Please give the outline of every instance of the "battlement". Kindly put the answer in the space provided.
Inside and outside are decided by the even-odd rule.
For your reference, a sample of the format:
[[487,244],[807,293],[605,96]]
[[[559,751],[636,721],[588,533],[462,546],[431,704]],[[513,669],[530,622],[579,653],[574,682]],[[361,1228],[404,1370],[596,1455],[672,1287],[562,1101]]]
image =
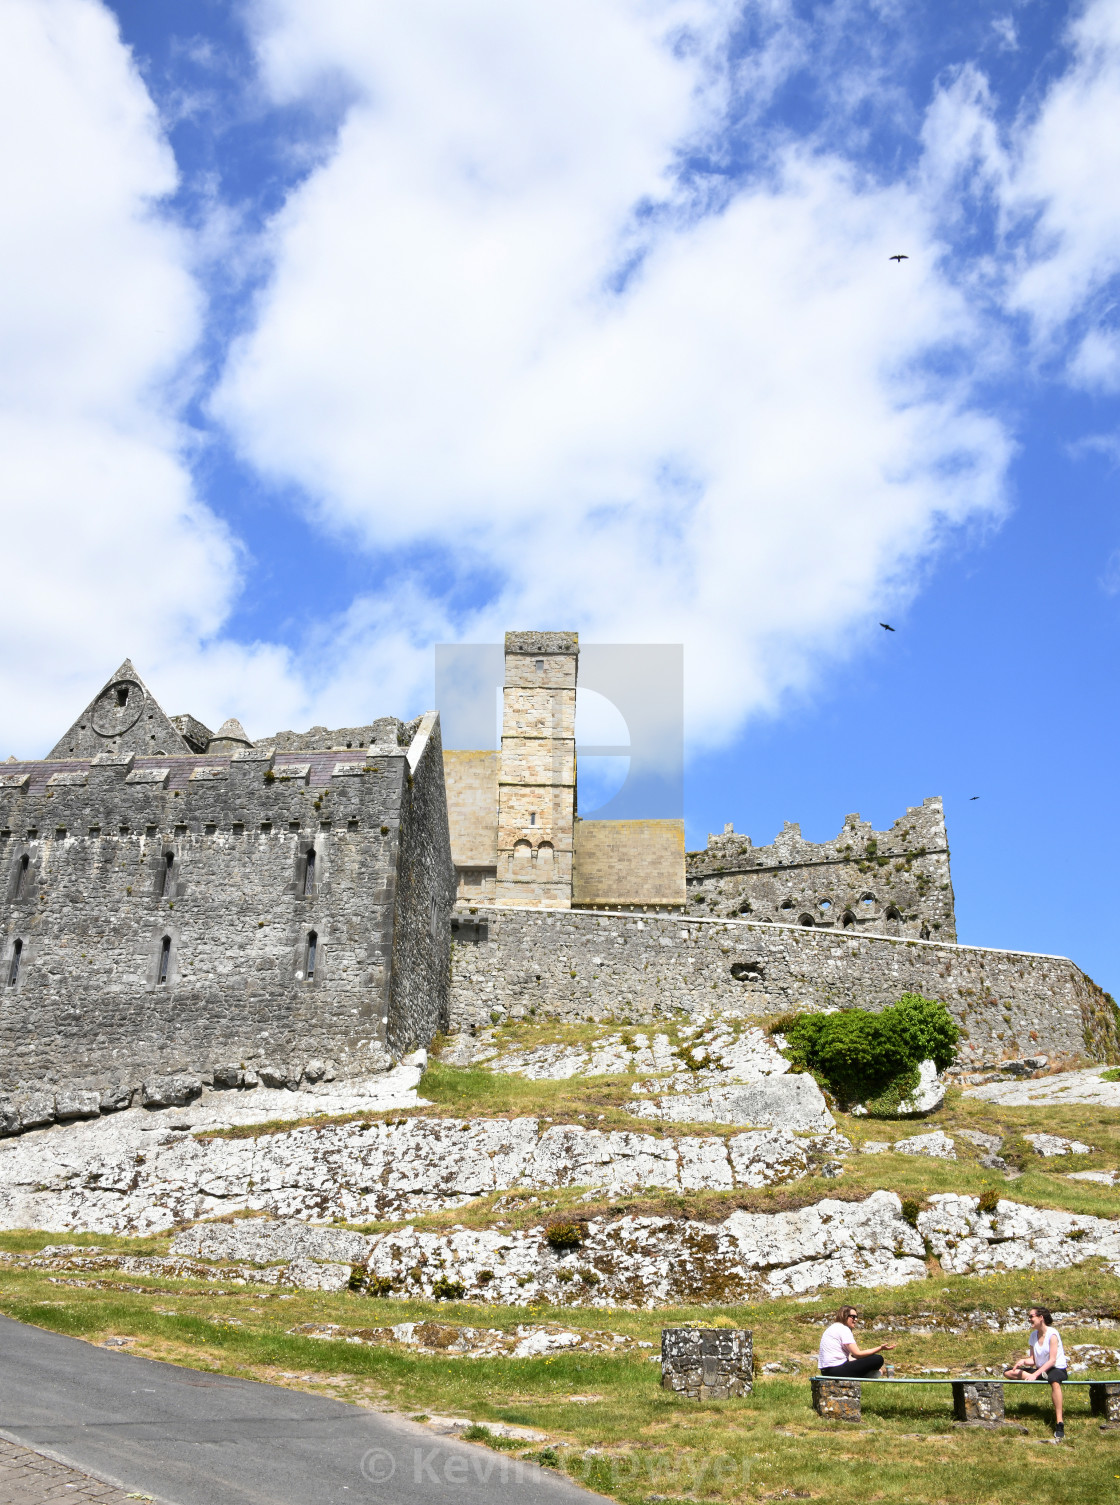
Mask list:
[[553,655],[578,656],[579,649],[578,632],[523,631],[510,631],[505,634],[505,653],[527,655]]
[[691,912],[832,928],[871,929],[879,933],[954,941],[956,933],[947,836],[941,798],[933,795],[910,809],[886,831],[877,831],[857,814],[849,814],[836,838],[819,844],[806,841],[798,824],[788,822],[770,845],[758,847],[727,825],[723,833],[709,835],[707,850],[686,854],[686,876]]

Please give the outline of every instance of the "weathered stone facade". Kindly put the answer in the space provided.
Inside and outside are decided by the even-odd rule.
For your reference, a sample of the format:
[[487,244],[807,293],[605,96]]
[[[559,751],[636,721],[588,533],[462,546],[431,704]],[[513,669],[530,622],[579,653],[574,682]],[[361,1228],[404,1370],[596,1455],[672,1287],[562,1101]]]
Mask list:
[[687,885],[690,911],[713,915],[797,924],[802,926],[949,941],[956,941],[954,901],[949,864],[949,851],[941,798],[933,797],[910,809],[887,831],[879,833],[853,813],[835,840],[818,844],[803,840],[799,825],[789,823],[770,846],[754,847],[749,837],[735,833],[729,825],[721,835],[709,835],[707,850],[687,854]]
[[[278,1064],[296,1080],[312,1058],[326,1059],[339,1074],[367,1071],[428,1040],[447,1015],[449,912],[454,894],[437,715],[423,717],[406,747],[395,719],[374,725],[390,734],[380,743],[286,752],[243,744],[230,723],[198,754],[163,713],[127,662],[62,741],[66,757],[4,765],[0,778],[0,1088],[84,1085],[90,1090],[129,1089],[149,1075]],[[180,718],[197,743],[208,733],[194,718]],[[161,751],[147,756],[134,750],[154,741]]]
[[662,1330],[661,1358],[662,1362],[662,1387],[695,1400],[729,1399],[749,1395],[753,1388],[753,1333],[749,1330],[706,1328],[672,1328]]
[[795,1010],[858,1006],[878,1011],[909,990],[943,1000],[961,1024],[961,1060],[1046,1053],[1054,1058],[1114,1056],[1118,1046],[1114,1011],[1105,994],[1072,962],[1064,958],[762,922],[611,913],[530,911],[482,906],[458,919],[453,943],[451,1025],[459,1030],[529,1013],[567,1018],[651,1020],[678,1012],[762,1016]]

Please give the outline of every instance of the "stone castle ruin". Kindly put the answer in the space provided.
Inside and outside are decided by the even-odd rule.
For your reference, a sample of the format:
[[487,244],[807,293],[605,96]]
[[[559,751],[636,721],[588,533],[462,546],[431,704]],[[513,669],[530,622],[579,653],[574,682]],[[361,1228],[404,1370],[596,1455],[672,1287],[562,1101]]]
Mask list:
[[9,1129],[126,1106],[145,1082],[184,1074],[199,1086],[294,1085],[378,1072],[443,1029],[468,1031],[524,1015],[644,1021],[675,1014],[761,1016],[808,1008],[883,1007],[911,989],[944,1000],[962,1025],[962,1063],[1045,1054],[1055,1058],[1101,1057],[1117,1047],[1112,1001],[1069,959],[957,945],[949,853],[940,799],[928,799],[881,833],[850,815],[834,842],[809,844],[791,824],[766,848],[728,829],[686,855],[682,820],[580,820],[576,794],[575,706],[580,646],[575,632],[508,633],[500,751],[443,751],[436,711],[406,723],[388,715],[357,727],[279,733],[252,741],[234,718],[213,732],[191,715],[167,716],[127,660],[45,758],[0,764],[0,1037],[0,1091],[26,1105],[7,1114]]
[[45,759],[0,764],[0,872],[4,886],[0,989],[1,1085],[9,1089],[78,1082],[110,1106],[148,1075],[183,1071],[231,1076],[256,1068],[283,1080],[366,1071],[428,1041],[447,1015],[449,982],[449,912],[453,895],[438,718],[434,712],[406,724],[391,717],[342,732],[283,733],[251,743],[236,720],[212,733],[192,716],[167,717],[127,659]]

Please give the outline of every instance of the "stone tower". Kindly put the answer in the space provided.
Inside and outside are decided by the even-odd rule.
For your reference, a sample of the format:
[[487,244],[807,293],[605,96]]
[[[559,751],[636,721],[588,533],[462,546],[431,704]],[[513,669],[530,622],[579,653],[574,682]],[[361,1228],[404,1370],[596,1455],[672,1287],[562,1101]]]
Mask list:
[[499,775],[496,903],[521,907],[571,908],[572,898],[573,842],[576,773],[575,730],[578,634],[571,632],[511,632],[506,634],[502,734]]

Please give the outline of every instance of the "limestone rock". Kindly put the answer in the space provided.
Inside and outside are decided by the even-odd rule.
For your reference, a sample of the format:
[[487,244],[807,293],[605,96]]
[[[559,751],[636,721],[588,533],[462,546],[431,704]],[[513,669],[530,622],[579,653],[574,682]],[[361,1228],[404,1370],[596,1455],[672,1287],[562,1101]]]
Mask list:
[[1033,1145],[1036,1153],[1041,1156],[1050,1158],[1068,1155],[1093,1153],[1093,1147],[1076,1140],[1071,1140],[1061,1136],[1042,1133],[1027,1133],[1023,1137]]
[[912,1136],[895,1141],[892,1147],[895,1152],[911,1155],[921,1155],[936,1158],[957,1159],[953,1140],[940,1129],[926,1134]]
[[238,1064],[226,1064],[213,1067],[213,1087],[218,1090],[228,1090],[241,1086],[243,1078],[243,1072]]
[[67,1120],[98,1117],[101,1111],[100,1100],[102,1095],[96,1090],[72,1089],[59,1090],[55,1100],[55,1115],[58,1120]]
[[[586,1187],[593,1196],[610,1196],[646,1186],[673,1192],[782,1184],[829,1165],[851,1148],[836,1134],[799,1136],[787,1130],[757,1130],[731,1136],[684,1136],[679,1139],[637,1132],[596,1130],[573,1125],[544,1125],[534,1118],[465,1121],[444,1119],[331,1123],[248,1138],[202,1140],[179,1132],[150,1113],[127,1113],[68,1127],[40,1144],[13,1144],[0,1159],[0,1226],[144,1233],[204,1218],[248,1211],[283,1219],[369,1221],[459,1206],[481,1195],[516,1187]],[[269,1092],[258,1117],[268,1118],[272,1099],[289,1095]],[[249,1100],[258,1103],[268,1089],[261,1088]]]
[[1120,1274],[1120,1224],[1114,1221],[1032,1207],[1001,1199],[994,1214],[980,1213],[978,1198],[940,1193],[930,1198],[933,1208],[918,1215],[918,1227],[949,1274],[973,1274],[1000,1269],[1062,1269],[1098,1256],[1105,1260],[1114,1274]]
[[55,1115],[54,1095],[43,1092],[32,1092],[17,1097],[15,1105],[18,1111],[20,1126],[24,1130],[48,1125],[54,1121]]
[[152,1076],[144,1080],[141,1091],[141,1100],[144,1107],[184,1106],[202,1093],[202,1082],[198,1077],[186,1074],[168,1076]]
[[259,1263],[302,1260],[345,1261],[348,1267],[367,1258],[373,1243],[372,1237],[348,1230],[323,1227],[292,1220],[267,1221],[260,1219],[243,1219],[228,1223],[201,1223],[179,1233],[170,1242],[174,1254],[211,1260],[240,1261]]
[[944,1100],[947,1088],[946,1083],[939,1077],[935,1063],[930,1059],[919,1064],[920,1080],[918,1085],[910,1095],[899,1103],[897,1112],[900,1117],[921,1116],[935,1110]]
[[102,1114],[117,1112],[127,1110],[131,1105],[134,1094],[134,1087],[117,1083],[109,1086],[102,1091],[99,1101],[99,1107]]
[[636,1115],[668,1122],[710,1122],[764,1126],[796,1131],[827,1132],[835,1123],[815,1080],[807,1074],[791,1073],[741,1085],[712,1088],[704,1092],[663,1097],[654,1102],[640,1104],[631,1109]]

